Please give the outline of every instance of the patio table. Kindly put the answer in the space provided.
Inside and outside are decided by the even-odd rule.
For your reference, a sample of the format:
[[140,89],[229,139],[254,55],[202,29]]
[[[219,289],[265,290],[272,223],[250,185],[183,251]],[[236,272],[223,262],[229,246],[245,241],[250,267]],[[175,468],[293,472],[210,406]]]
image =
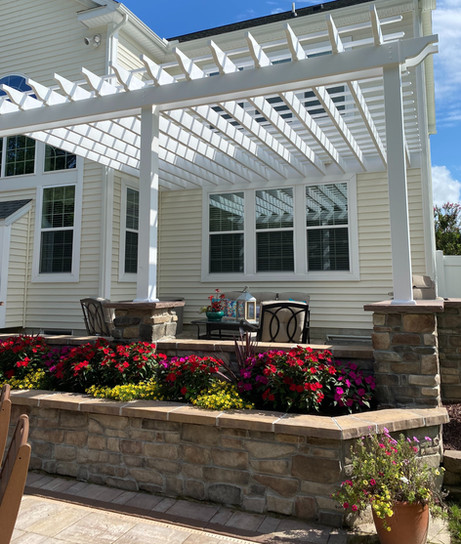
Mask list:
[[[245,332],[255,332],[258,325],[257,323],[250,323],[244,320],[231,320],[213,321],[206,319],[201,319],[190,322],[197,326],[197,339],[233,339],[238,338]],[[206,332],[202,332],[204,328]]]

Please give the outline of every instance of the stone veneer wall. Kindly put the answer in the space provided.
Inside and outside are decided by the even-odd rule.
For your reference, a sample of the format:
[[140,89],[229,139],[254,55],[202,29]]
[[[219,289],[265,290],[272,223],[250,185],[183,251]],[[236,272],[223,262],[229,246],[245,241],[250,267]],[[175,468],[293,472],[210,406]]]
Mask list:
[[381,406],[437,406],[442,403],[461,402],[461,299],[439,299],[435,300],[419,300],[413,305],[404,304],[400,305],[387,301],[364,306],[365,310],[373,311],[373,324],[374,372],[377,384],[377,397]]
[[125,403],[90,398],[83,395],[37,391],[13,391],[13,426],[19,413],[28,413],[31,421],[30,441],[32,446],[31,469],[129,490],[139,490],[174,497],[184,497],[232,505],[250,512],[269,512],[318,521],[333,526],[341,526],[343,515],[329,496],[344,478],[352,441],[373,429],[408,432],[412,436],[430,436],[434,441],[434,448],[429,453],[434,463],[439,464],[441,454],[440,435],[441,424],[449,420],[444,408],[385,410],[332,418],[323,416],[244,411],[236,412],[220,412],[203,410],[175,403],[140,401]]
[[439,356],[437,338],[437,318],[444,310],[443,300],[429,301],[423,300],[412,304],[393,304],[389,301],[364,306],[366,310],[373,310],[373,332],[372,337],[375,363],[374,372],[376,383],[376,397],[381,407],[439,406],[441,402]]
[[441,378],[442,398],[444,402],[461,402],[461,299],[449,299],[444,301],[444,312],[438,315],[438,339],[441,374]]

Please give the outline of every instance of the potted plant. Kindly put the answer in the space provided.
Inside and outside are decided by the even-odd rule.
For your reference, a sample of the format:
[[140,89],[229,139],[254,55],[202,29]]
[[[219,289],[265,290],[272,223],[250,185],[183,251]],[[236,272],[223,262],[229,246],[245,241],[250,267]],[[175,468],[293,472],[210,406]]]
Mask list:
[[215,289],[215,294],[209,296],[210,304],[206,306],[202,307],[201,312],[205,312],[208,320],[213,321],[220,321],[224,315],[224,306],[225,294],[221,293],[219,289]]
[[398,439],[393,438],[386,428],[382,434],[371,434],[358,440],[351,449],[351,466],[350,477],[342,483],[340,488],[333,496],[347,512],[359,513],[371,505],[373,517],[381,544],[422,544],[426,543],[429,520],[429,507],[442,502],[439,491],[441,468],[429,466],[422,457],[422,453],[433,445],[431,438],[426,436],[422,443],[416,437],[410,438],[400,435]]

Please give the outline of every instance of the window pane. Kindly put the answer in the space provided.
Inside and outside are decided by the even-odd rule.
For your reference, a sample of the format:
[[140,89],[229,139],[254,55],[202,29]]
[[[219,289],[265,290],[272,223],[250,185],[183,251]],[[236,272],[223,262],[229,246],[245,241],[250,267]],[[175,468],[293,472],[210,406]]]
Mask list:
[[45,150],[45,164],[44,171],[54,171],[59,170],[72,169],[76,167],[76,155],[49,145],[46,145]]
[[244,247],[243,234],[236,233],[230,234],[216,234],[210,235],[210,244],[209,267],[210,273],[243,272],[244,259],[243,254]]
[[13,136],[7,138],[6,152],[5,175],[10,176],[29,174],[34,173],[35,151],[35,141],[29,137],[23,136]]
[[71,272],[72,266],[73,230],[67,230],[65,231],[52,231],[42,232],[41,237],[40,272],[41,273],[54,273]]
[[272,271],[294,271],[294,265],[293,236],[293,231],[278,231],[274,232],[257,232],[257,272]]
[[289,188],[282,189],[266,190],[256,191],[256,229],[287,228],[293,227],[293,190]]
[[127,191],[126,217],[126,229],[138,230],[139,220],[139,192],[135,190],[128,188]]
[[[5,84],[15,89],[23,92],[31,90],[31,86],[27,85],[25,78],[23,76],[15,75],[9,75],[0,79],[0,84]],[[0,96],[6,95],[5,91],[0,90]],[[36,95],[31,95],[34,96]]]
[[209,207],[209,228],[210,232],[237,231],[243,230],[244,226],[244,196],[243,192],[226,194],[210,195]]
[[307,231],[308,271],[345,271],[349,270],[349,253],[348,232],[348,228],[335,228],[327,229],[315,229]]
[[342,225],[348,225],[348,219],[347,188],[347,183],[341,183],[337,184],[329,184],[306,187],[306,227],[319,226]]
[[63,186],[63,187],[44,188],[43,197],[42,222],[42,228],[52,228],[73,227],[74,223],[74,210],[75,186]]
[[125,273],[137,273],[138,242],[138,233],[136,232],[126,231],[125,246]]

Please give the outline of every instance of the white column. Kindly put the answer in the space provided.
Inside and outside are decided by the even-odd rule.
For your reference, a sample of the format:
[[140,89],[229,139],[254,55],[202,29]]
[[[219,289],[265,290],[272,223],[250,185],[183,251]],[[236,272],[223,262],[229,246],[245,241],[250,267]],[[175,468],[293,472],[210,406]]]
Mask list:
[[99,296],[110,299],[111,295],[111,280],[112,264],[113,242],[113,221],[114,199],[114,172],[111,168],[103,167],[103,185],[101,223],[101,238],[100,261],[99,286]]
[[159,113],[155,111],[155,107],[143,107],[141,114],[140,178],[139,183],[139,227],[138,250],[137,293],[135,301],[157,301],[157,258],[158,210],[159,166]]
[[397,64],[384,69],[384,92],[388,166],[389,201],[390,210],[391,242],[394,299],[392,303],[399,304],[413,303],[411,256],[407,188],[404,127],[400,66]]

